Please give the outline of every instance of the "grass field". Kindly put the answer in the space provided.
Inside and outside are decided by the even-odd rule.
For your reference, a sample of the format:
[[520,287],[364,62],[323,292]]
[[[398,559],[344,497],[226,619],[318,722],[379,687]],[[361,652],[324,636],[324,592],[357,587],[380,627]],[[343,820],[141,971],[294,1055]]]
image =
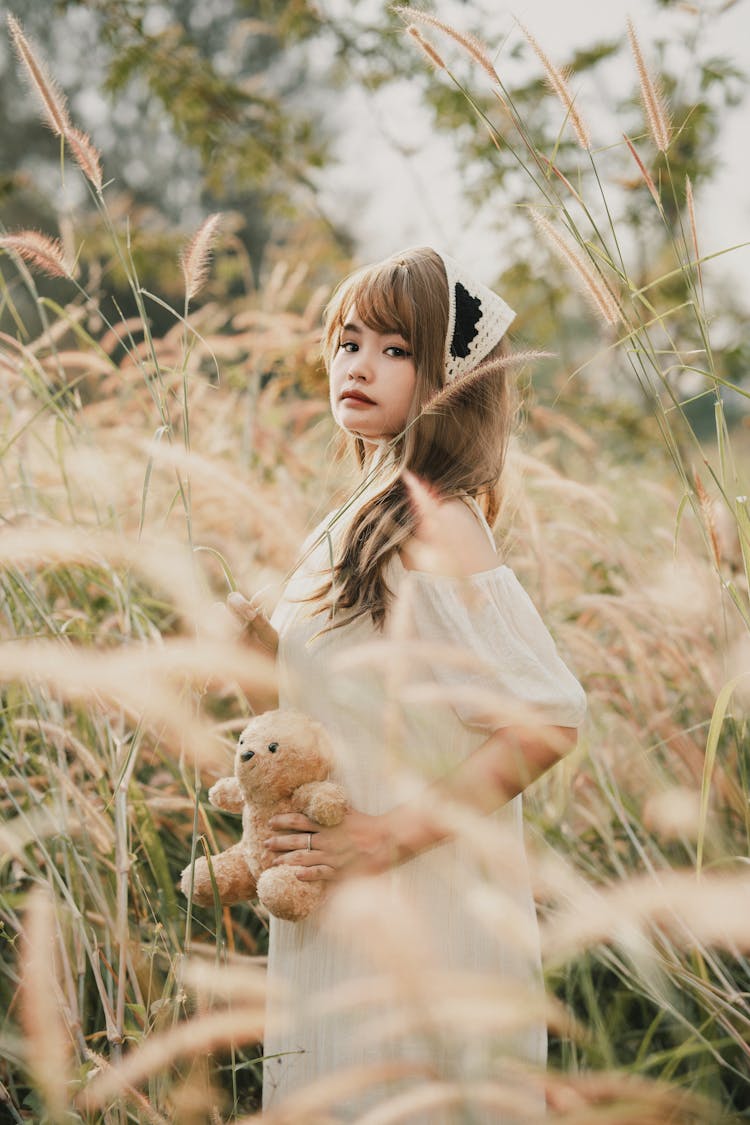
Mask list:
[[[176,883],[190,856],[224,848],[237,837],[237,822],[207,809],[206,785],[229,766],[236,734],[273,682],[269,662],[239,644],[221,604],[230,589],[271,591],[282,581],[307,530],[342,497],[347,467],[338,459],[316,350],[323,292],[291,263],[280,263],[257,294],[196,305],[218,227],[209,219],[182,256],[186,298],[170,329],[155,337],[149,325],[161,298],[140,287],[128,241],[111,218],[93,145],[78,136],[41,76],[44,109],[89,183],[117,265],[130,282],[134,315],[116,316],[104,284],[88,290],[92,272],[68,262],[61,244],[22,232],[3,235],[2,309],[10,328],[0,337],[0,645],[2,788],[0,792],[0,1113],[8,1122],[237,1122],[257,1114],[267,920],[252,907],[189,912]],[[540,911],[550,1004],[549,1120],[571,1123],[729,1122],[750,1114],[750,878],[748,870],[750,744],[746,716],[750,612],[747,428],[729,429],[723,414],[721,354],[713,350],[690,225],[674,253],[700,352],[690,360],[712,401],[716,425],[710,441],[700,440],[676,393],[671,369],[687,362],[655,283],[648,301],[629,284],[606,228],[594,253],[556,194],[539,222],[609,325],[606,347],[622,356],[652,409],[634,422],[585,391],[589,420],[561,375],[556,405],[530,398],[509,471],[508,502],[498,539],[587,690],[591,711],[578,750],[535,786],[527,805],[533,880]],[[461,1036],[477,1026],[501,1041],[505,1007],[493,981],[466,996],[466,981],[424,981],[417,995],[432,995],[431,1019],[441,1034]],[[421,1095],[454,1104],[457,1121],[471,1121],[472,1107],[504,1094],[490,1078],[484,1090],[458,1090],[437,1079]],[[267,1121],[327,1122],[341,1090],[332,1082]],[[392,932],[396,951],[382,971],[398,977],[400,920],[365,911],[355,889],[341,900],[342,918]],[[483,855],[498,856],[502,843],[489,823],[467,814],[456,828]],[[490,919],[505,909],[499,861],[490,863],[483,908]],[[35,279],[46,270],[68,295],[61,300],[42,295]],[[409,1121],[409,1108],[392,1104],[371,1122]]]

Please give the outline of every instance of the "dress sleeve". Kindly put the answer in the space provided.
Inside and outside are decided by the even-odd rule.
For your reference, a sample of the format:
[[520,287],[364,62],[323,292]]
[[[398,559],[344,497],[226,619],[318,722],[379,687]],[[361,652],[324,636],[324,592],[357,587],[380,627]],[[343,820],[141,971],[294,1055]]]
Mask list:
[[463,723],[489,730],[526,721],[574,727],[582,723],[586,710],[586,698],[581,686],[557,652],[555,643],[525,590],[509,567],[504,566],[461,578],[405,570],[406,594],[415,637],[445,700],[451,704]]

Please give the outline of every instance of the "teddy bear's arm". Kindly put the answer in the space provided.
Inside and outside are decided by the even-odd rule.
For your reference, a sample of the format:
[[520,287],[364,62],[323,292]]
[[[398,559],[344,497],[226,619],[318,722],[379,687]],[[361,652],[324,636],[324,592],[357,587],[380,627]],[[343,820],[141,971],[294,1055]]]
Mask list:
[[[255,896],[256,884],[249,868],[243,843],[240,841],[228,850],[211,858],[211,866],[221,905],[231,905],[251,899]],[[213,885],[207,859],[203,856],[196,858],[194,868],[189,866],[183,871],[181,879],[181,888],[186,897],[192,893],[192,901],[200,906],[211,907],[214,903]]]
[[209,801],[215,807],[224,811],[236,813],[242,813],[244,805],[243,793],[236,777],[225,777],[216,782],[209,791]]
[[333,826],[339,824],[342,820],[346,811],[348,804],[344,791],[340,785],[328,781],[308,783],[297,788],[292,795],[291,802],[294,809],[302,813],[323,826]]

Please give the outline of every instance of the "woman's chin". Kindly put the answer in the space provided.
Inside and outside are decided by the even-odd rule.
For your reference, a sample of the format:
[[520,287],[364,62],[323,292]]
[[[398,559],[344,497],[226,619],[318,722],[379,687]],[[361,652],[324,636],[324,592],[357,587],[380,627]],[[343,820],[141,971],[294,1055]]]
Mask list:
[[377,443],[390,440],[388,436],[375,431],[375,427],[371,432],[367,427],[361,427],[357,428],[353,425],[345,423],[337,418],[337,423],[343,431],[354,438],[358,438],[367,443]]

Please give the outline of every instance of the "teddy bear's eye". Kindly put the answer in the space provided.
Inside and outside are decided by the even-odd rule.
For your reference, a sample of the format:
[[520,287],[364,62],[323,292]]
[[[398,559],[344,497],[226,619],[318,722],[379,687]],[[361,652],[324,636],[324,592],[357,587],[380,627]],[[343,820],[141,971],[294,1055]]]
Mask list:
[[274,753],[277,751],[278,747],[278,743],[277,742],[273,742],[269,744],[267,748],[268,748],[269,752]]

